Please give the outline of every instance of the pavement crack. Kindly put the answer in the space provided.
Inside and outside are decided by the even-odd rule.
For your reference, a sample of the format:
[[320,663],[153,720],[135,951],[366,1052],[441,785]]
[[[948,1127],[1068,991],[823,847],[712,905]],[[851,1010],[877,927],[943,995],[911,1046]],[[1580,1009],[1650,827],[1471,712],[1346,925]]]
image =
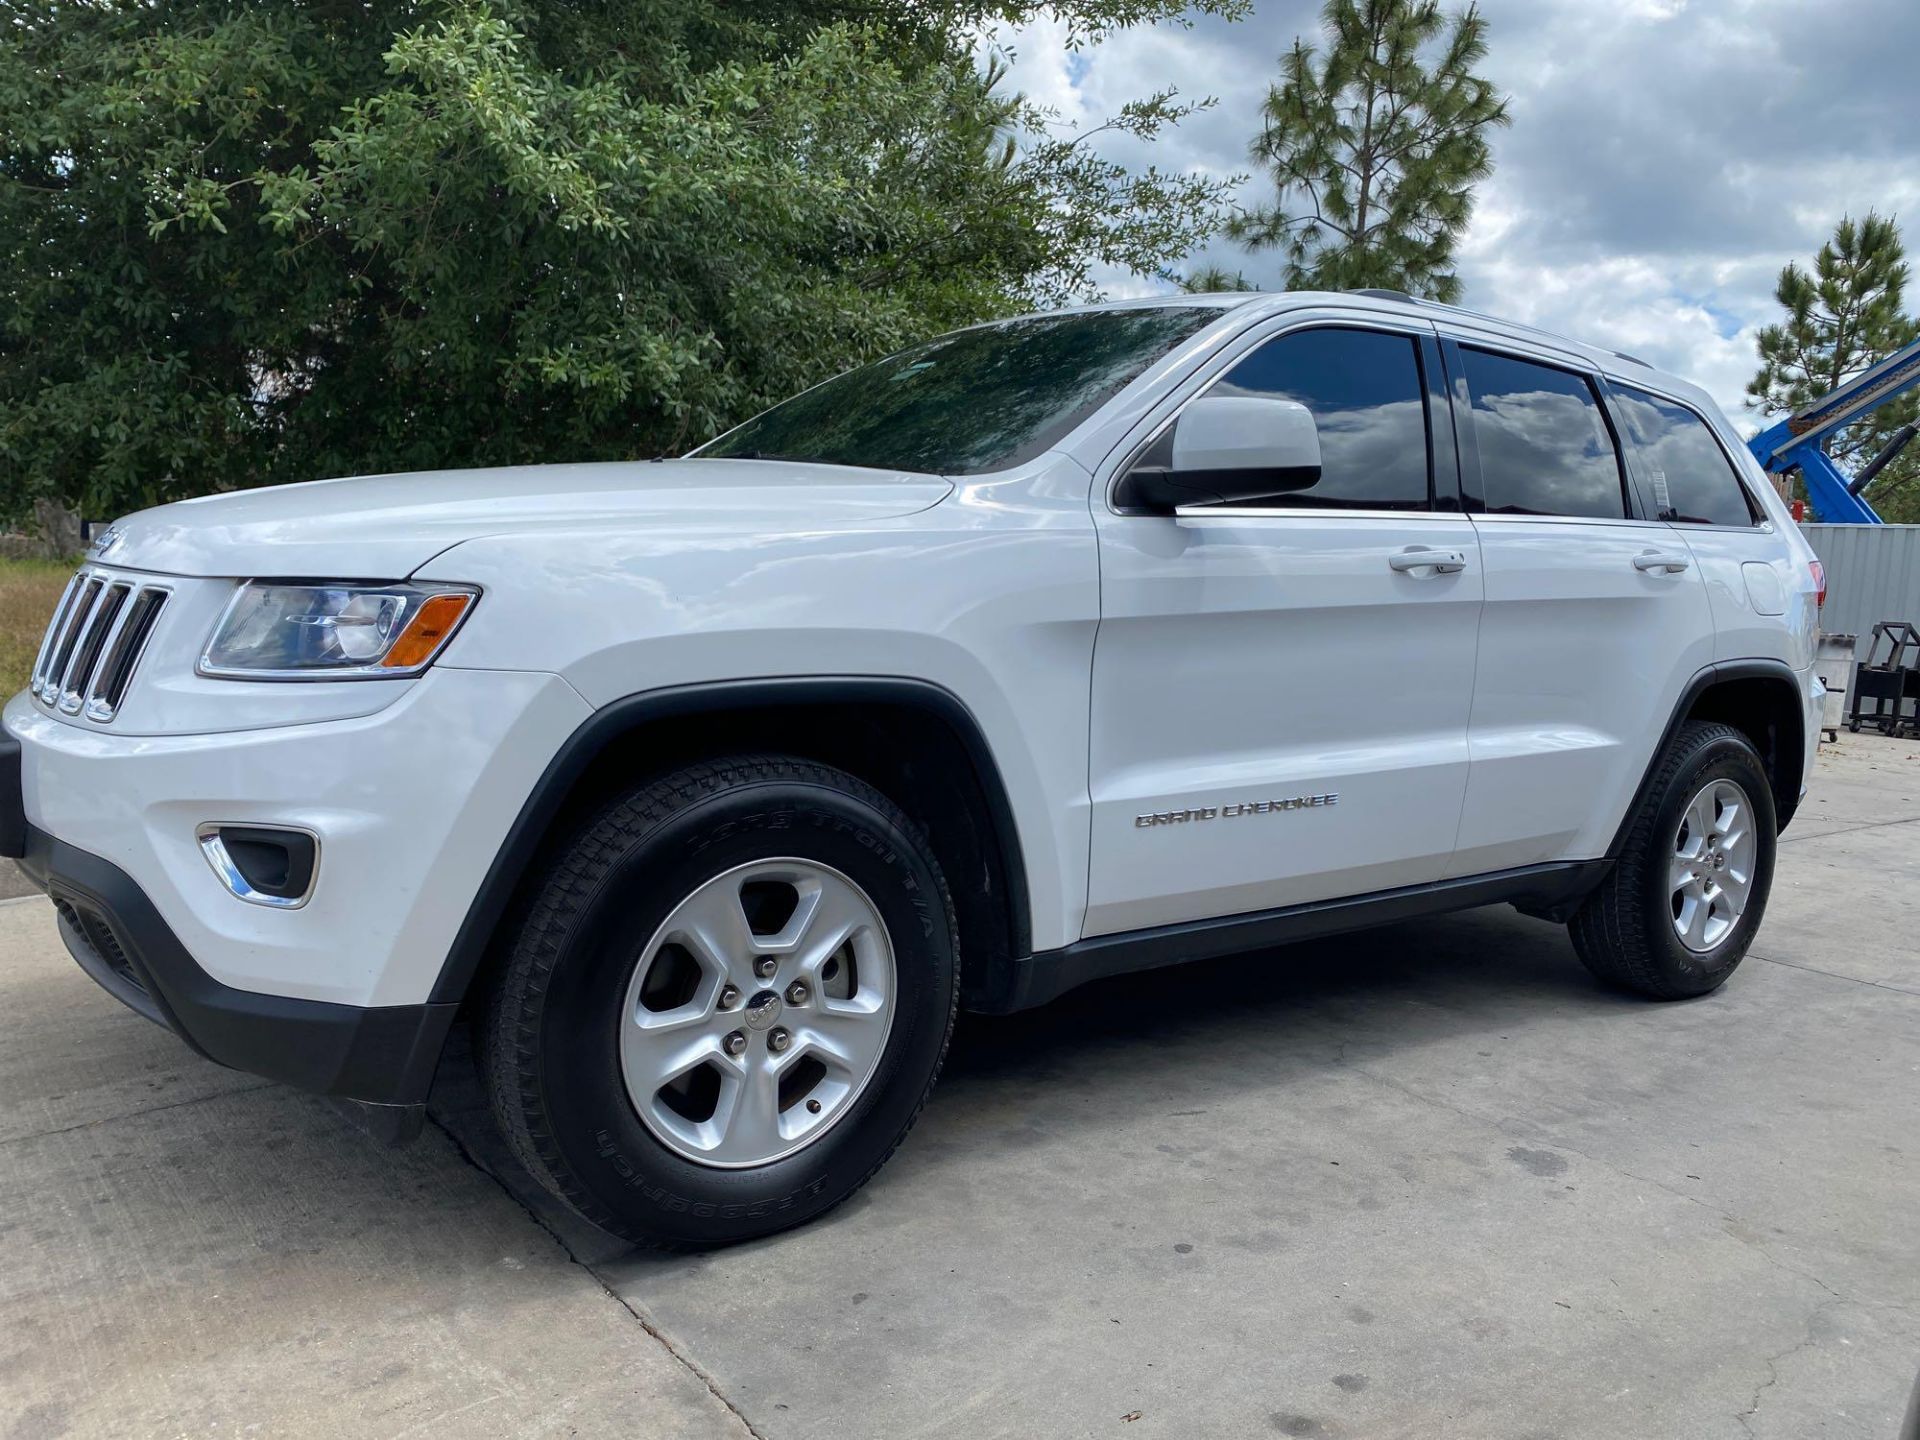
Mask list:
[[49,1130],[39,1131],[0,1139],[0,1148],[72,1133],[122,1121],[131,1120],[233,1096],[277,1087],[275,1082],[263,1081],[257,1084],[245,1085],[135,1110],[100,1117]]
[[1798,843],[1816,842],[1820,840],[1872,830],[1910,825],[1920,823],[1920,817],[1907,817],[1901,819],[1877,822],[1866,822],[1820,833],[1778,838],[1776,844],[1782,846]]
[[712,1374],[676,1344],[653,1321],[604,1279],[594,1266],[580,1258],[563,1235],[477,1157],[461,1137],[430,1112],[427,1120],[448,1139],[463,1162],[486,1178],[550,1238],[571,1263],[587,1274],[597,1287],[633,1319],[645,1333],[706,1388],[710,1395],[728,1412],[752,1440],[768,1440],[733,1400],[726,1395]]
[[1795,962],[1756,954],[1749,952],[1747,958],[1853,984],[1867,986],[1905,995],[1920,997],[1920,991],[1863,978],[1844,975]]
[[1815,1344],[1814,1325],[1821,1313],[1837,1302],[1830,1300],[1817,1305],[1808,1314],[1804,1323],[1805,1333],[1799,1341],[1772,1356],[1765,1357],[1766,1377],[1755,1388],[1746,1407],[1736,1413],[1734,1417],[1748,1436],[1753,1434],[1752,1419],[1759,1410],[1763,1394],[1779,1382],[1779,1367],[1799,1353]]

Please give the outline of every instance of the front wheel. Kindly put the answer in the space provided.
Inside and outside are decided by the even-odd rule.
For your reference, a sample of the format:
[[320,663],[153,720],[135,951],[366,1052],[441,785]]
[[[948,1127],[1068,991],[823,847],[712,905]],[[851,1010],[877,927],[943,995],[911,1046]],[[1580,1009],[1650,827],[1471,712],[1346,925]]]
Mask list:
[[587,1219],[634,1242],[681,1247],[732,1243],[807,1221],[853,1193],[897,1147],[927,1098],[945,1052],[958,1001],[958,951],[949,897],[934,855],[904,815],[878,792],[846,773],[794,758],[746,757],[697,765],[636,788],[555,857],[493,994],[481,1053],[497,1120],[521,1160],[549,1189]]
[[1592,973],[1611,983],[1663,1000],[1706,994],[1724,983],[1744,957],[1765,910],[1775,860],[1776,822],[1770,785],[1759,757],[1747,737],[1724,723],[1688,722],[1661,756],[1654,778],[1636,813],[1614,870],[1575,915],[1569,926],[1575,950]]

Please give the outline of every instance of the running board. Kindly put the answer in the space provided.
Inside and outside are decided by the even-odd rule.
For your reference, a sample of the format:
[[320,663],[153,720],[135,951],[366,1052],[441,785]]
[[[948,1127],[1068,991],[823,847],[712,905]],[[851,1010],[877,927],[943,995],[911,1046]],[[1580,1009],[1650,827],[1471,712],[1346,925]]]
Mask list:
[[1563,921],[1612,869],[1611,859],[1547,864],[1257,912],[1087,938],[1065,947],[1011,960],[999,980],[969,1006],[983,1013],[1008,1013],[1041,1005],[1092,980],[1500,903],[1510,903],[1531,916]]

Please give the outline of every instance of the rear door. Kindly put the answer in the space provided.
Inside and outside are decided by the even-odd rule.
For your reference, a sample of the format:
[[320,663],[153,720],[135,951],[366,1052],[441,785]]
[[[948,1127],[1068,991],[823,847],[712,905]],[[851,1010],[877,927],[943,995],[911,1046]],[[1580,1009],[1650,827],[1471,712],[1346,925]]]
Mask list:
[[[1429,326],[1289,318],[1244,338],[1181,395],[1170,399],[1100,473],[1093,500],[1101,556],[1102,614],[1092,673],[1090,935],[1249,912],[1438,879],[1452,850],[1467,778],[1467,723],[1482,586],[1474,527],[1458,509],[1457,470],[1437,344]],[[1153,463],[1186,400],[1206,391],[1292,398],[1313,412],[1322,448],[1322,480],[1311,489],[1250,506],[1190,508],[1177,515],[1126,514],[1111,505],[1112,486],[1131,463]]]
[[1792,641],[1803,627],[1786,617],[1800,604],[1804,585],[1793,554],[1736,473],[1736,463],[1706,418],[1678,400],[1615,380],[1609,383],[1609,404],[1619,420],[1637,493],[1644,508],[1671,526],[1699,565],[1716,627],[1716,659],[1779,658],[1798,668],[1809,662]]
[[1478,533],[1486,582],[1469,731],[1471,769],[1451,876],[1477,874],[1604,854],[1688,681],[1713,659],[1713,620],[1699,569],[1678,533],[1636,505],[1597,376],[1571,357],[1462,335],[1444,341],[1461,441],[1464,500]]

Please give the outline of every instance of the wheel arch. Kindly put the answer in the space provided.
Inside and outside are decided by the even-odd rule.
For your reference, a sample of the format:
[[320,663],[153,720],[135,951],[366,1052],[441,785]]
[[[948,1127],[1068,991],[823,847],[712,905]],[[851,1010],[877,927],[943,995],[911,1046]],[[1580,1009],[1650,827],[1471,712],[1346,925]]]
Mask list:
[[925,833],[949,879],[961,932],[964,986],[970,995],[1002,981],[1015,959],[1031,953],[1029,894],[1023,852],[1004,780],[981,726],[962,700],[941,686],[905,677],[815,676],[702,684],[642,692],[602,706],[563,742],[522,807],[465,915],[431,994],[434,1002],[464,1002],[511,932],[510,921],[537,873],[538,858],[550,840],[589,818],[609,789],[709,755],[750,750],[794,754],[842,768],[878,787],[925,827]]
[[1798,806],[1806,739],[1805,718],[1795,673],[1779,660],[1754,659],[1714,663],[1696,675],[1679,699],[1607,852],[1609,858],[1617,858],[1651,785],[1661,757],[1683,724],[1697,720],[1721,722],[1741,731],[1755,746],[1769,779],[1776,816],[1776,831],[1784,831]]

